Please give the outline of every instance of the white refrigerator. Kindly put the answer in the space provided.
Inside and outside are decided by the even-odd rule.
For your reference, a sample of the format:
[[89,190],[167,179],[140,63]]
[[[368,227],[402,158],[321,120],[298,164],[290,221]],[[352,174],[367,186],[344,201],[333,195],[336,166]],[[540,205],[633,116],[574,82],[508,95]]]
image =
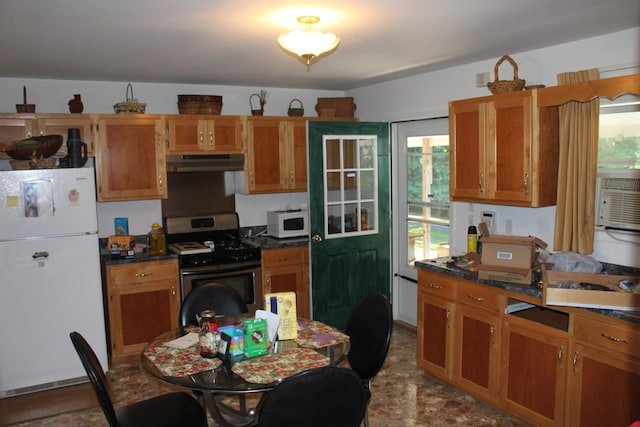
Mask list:
[[86,375],[69,337],[70,332],[79,331],[94,349],[105,371],[108,365],[97,226],[94,168],[83,168],[13,171],[0,171],[0,398],[4,398],[68,385],[86,381]]

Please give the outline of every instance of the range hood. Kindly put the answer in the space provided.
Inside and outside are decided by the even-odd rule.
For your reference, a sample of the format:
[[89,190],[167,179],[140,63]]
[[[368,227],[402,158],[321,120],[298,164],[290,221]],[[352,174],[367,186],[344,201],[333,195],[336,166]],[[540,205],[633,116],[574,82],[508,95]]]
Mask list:
[[170,155],[166,156],[167,172],[199,172],[222,171],[239,171],[243,170],[244,162],[244,154],[198,154],[194,155]]

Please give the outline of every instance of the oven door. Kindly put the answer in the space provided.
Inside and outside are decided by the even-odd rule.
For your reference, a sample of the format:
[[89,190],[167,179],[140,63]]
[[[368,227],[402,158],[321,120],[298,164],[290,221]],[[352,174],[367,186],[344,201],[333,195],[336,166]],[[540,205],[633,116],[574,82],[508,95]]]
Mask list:
[[181,292],[182,300],[194,288],[213,282],[220,282],[232,287],[242,296],[246,303],[250,314],[254,316],[255,310],[264,308],[264,301],[262,285],[262,278],[261,267],[259,263],[244,263],[236,265],[234,264],[181,269]]

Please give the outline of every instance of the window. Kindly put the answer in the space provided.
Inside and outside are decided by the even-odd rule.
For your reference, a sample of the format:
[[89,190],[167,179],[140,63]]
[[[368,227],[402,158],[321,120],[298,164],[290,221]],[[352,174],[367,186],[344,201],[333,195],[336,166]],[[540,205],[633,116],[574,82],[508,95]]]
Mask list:
[[415,261],[449,255],[449,223],[450,219],[449,196],[449,151],[448,118],[406,122],[395,124],[394,143],[398,154],[394,161],[395,172],[393,176],[395,197],[394,204],[394,234],[397,238],[397,246],[394,252],[394,262],[397,273],[402,277],[415,279],[416,273],[413,265]]
[[602,101],[600,110],[598,164],[598,168],[617,169],[640,169],[640,97],[627,96],[619,98],[611,103]]

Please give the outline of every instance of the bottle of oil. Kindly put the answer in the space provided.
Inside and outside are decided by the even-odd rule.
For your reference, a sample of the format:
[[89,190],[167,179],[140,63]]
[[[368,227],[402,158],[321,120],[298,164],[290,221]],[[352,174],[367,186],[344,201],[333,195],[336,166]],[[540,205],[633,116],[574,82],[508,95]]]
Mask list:
[[164,255],[166,252],[166,245],[164,232],[158,223],[154,223],[151,230],[148,234],[149,255],[154,256]]

